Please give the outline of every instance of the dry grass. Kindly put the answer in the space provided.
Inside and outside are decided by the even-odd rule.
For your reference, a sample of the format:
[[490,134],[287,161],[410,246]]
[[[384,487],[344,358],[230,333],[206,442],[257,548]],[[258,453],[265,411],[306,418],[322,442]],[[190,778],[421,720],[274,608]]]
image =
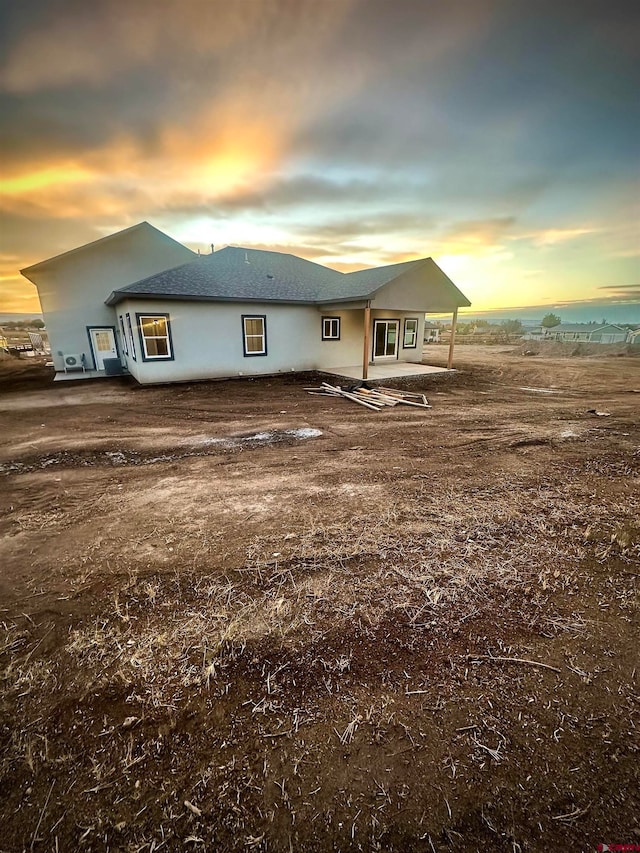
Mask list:
[[[29,642],[29,630],[8,629],[4,645],[4,659],[9,661],[2,674],[5,691],[20,696],[53,690],[62,670],[75,672],[82,695],[112,683],[128,687],[132,697],[149,707],[173,707],[222,679],[228,667],[256,643],[268,642],[277,649],[293,648],[303,639],[321,637],[326,630],[345,631],[355,622],[373,632],[386,619],[416,627],[445,625],[453,612],[463,621],[486,608],[497,596],[519,610],[524,623],[550,633],[588,630],[581,618],[548,612],[545,606],[551,592],[560,588],[570,595],[583,559],[594,554],[604,560],[613,551],[623,560],[632,561],[640,556],[640,543],[632,524],[639,510],[638,502],[601,506],[596,501],[586,502],[570,487],[542,486],[513,490],[513,484],[466,492],[452,489],[436,498],[420,483],[413,500],[399,502],[378,515],[354,517],[347,526],[323,525],[319,518],[309,517],[303,530],[293,538],[262,537],[249,543],[245,566],[224,576],[206,573],[207,548],[203,550],[194,575],[139,579],[133,572],[126,577],[107,611],[90,625],[73,629],[55,661],[41,661],[19,653]],[[331,665],[344,672],[350,666],[347,656]]]

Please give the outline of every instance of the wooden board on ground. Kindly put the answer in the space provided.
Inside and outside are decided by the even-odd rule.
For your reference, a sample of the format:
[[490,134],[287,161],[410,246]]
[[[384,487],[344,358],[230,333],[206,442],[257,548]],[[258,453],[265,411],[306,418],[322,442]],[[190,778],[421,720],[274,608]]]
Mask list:
[[400,390],[383,387],[374,388],[362,387],[345,389],[338,385],[333,385],[323,381],[320,387],[304,387],[308,394],[336,397],[341,397],[348,399],[374,411],[380,411],[385,408],[392,408],[400,404],[423,409],[430,409],[431,407],[425,395],[420,393],[405,392]]

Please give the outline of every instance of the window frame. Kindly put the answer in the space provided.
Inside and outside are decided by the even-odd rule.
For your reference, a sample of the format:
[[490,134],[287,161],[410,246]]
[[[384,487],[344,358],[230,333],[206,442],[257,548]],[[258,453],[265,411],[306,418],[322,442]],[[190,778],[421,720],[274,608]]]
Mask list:
[[[267,344],[267,316],[264,314],[260,315],[252,314],[241,314],[241,321],[243,352],[244,357],[264,357],[268,355]],[[262,320],[262,330],[263,350],[259,352],[247,351],[247,337],[260,337],[257,335],[247,335],[246,324],[247,320]]]
[[[400,344],[400,338],[402,327],[402,318],[391,318],[375,317],[373,321],[371,348],[371,357],[373,361],[385,359],[387,360],[392,359],[398,360],[400,356],[401,345]],[[377,334],[377,328],[379,324],[384,324],[388,327],[385,336],[385,354],[381,355],[376,355]],[[392,323],[394,325],[396,333],[394,353],[390,355],[386,353],[389,340],[389,328]]]
[[[142,362],[147,362],[170,361],[174,360],[174,353],[171,330],[171,322],[169,313],[155,312],[140,313],[136,312],[136,321],[140,342]],[[143,320],[150,320],[164,319],[166,326],[166,335],[151,336],[151,339],[163,339],[167,341],[167,347],[168,353],[165,355],[148,355],[146,345],[146,338],[143,333]]]
[[[333,341],[341,339],[341,318],[338,316],[322,316],[321,320],[322,324],[321,328],[322,334],[321,339],[324,341]],[[331,324],[335,322],[337,325],[337,335],[326,334],[325,325],[327,322]]]
[[125,356],[129,356],[129,348],[125,328],[124,318],[121,313],[118,318],[122,340],[122,350]]
[[[404,318],[403,339],[403,349],[413,349],[417,348],[418,332],[419,323],[419,319],[411,317],[411,318]],[[413,333],[413,344],[407,344],[407,323],[414,323],[415,325]]]
[[133,333],[131,318],[130,313],[126,312],[125,316],[127,324],[127,330],[129,338],[129,342],[131,347],[131,356],[134,362],[137,361],[136,349],[135,344],[135,339]]

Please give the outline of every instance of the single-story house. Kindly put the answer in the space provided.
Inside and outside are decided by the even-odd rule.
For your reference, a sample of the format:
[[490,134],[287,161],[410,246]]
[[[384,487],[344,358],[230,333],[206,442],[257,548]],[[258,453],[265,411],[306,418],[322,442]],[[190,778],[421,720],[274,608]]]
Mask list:
[[578,324],[562,323],[547,330],[546,339],[565,342],[612,343],[624,343],[627,339],[627,329],[611,324],[586,323]]
[[562,323],[552,327],[537,326],[529,328],[523,337],[528,340],[548,341],[598,343],[623,343],[629,340],[629,334],[627,329],[613,324],[583,323],[572,324]]
[[522,328],[524,329],[523,340],[534,340],[538,341],[546,339],[546,334],[548,330],[546,327],[539,325],[534,326],[526,325]]
[[439,326],[430,326],[425,324],[423,337],[424,343],[440,343],[441,327]]
[[382,267],[343,273],[289,254],[231,246],[200,256],[145,222],[21,270],[38,289],[58,379],[84,370],[97,377],[127,370],[141,384],[332,368],[342,365],[361,364],[364,379],[369,363],[401,361],[420,363],[425,313],[451,312],[455,319],[459,307],[471,304],[430,257]]

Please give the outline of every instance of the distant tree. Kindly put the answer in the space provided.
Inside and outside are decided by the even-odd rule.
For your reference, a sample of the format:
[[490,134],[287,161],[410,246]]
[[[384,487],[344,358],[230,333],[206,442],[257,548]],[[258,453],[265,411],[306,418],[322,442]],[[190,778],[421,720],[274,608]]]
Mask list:
[[505,320],[501,322],[501,327],[504,332],[508,334],[523,334],[523,329],[522,324],[520,320]]
[[541,325],[546,328],[552,328],[560,324],[561,320],[559,316],[552,313],[548,313],[542,320]]
[[44,321],[40,319],[35,319],[31,321],[29,325],[33,328],[40,329],[44,329],[45,325]]

